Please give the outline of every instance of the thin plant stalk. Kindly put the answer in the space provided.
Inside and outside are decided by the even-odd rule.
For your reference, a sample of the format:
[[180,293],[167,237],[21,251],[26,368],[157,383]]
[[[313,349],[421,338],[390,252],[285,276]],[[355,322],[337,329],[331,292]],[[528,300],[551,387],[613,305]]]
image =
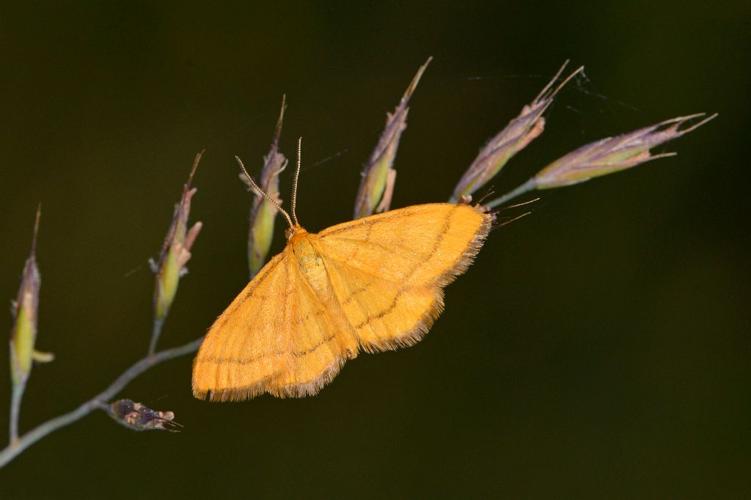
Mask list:
[[152,354],[156,352],[157,343],[160,337],[166,317],[154,317],[152,327],[152,331],[150,340],[149,345],[148,353]]
[[61,428],[71,424],[86,416],[95,410],[106,410],[109,401],[120,392],[132,381],[146,371],[166,361],[196,352],[203,341],[203,336],[183,345],[146,356],[135,363],[125,371],[104,390],[80,405],[74,410],[44,422],[11,443],[6,448],[0,452],[0,469],[28,448],[49,434]]
[[488,203],[484,204],[485,207],[492,209],[503,205],[511,200],[536,189],[536,185],[533,178],[532,178],[511,191],[495,199]]
[[21,403],[26,384],[25,381],[18,384],[14,384],[12,388],[10,412],[9,435],[9,441],[11,447],[16,445],[18,441],[18,425],[20,414]]

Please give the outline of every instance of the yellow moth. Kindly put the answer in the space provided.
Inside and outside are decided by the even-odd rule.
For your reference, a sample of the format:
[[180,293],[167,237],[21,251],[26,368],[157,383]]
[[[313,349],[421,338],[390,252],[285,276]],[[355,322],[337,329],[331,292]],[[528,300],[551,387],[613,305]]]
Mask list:
[[192,385],[195,397],[222,401],[247,399],[265,393],[280,397],[300,397],[313,395],[334,378],[347,360],[355,358],[360,350],[370,352],[390,350],[415,344],[425,335],[443,308],[443,288],[466,270],[481,247],[493,221],[493,215],[478,206],[444,203],[416,205],[335,225],[316,234],[308,232],[299,225],[295,212],[298,165],[292,199],[292,217],[277,206],[289,223],[287,247],[263,267],[211,326],[194,362]]

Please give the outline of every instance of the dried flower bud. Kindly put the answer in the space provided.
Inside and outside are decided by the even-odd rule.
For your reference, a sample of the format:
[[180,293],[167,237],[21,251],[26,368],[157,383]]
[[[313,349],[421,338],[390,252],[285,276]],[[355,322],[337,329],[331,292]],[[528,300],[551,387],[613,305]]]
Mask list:
[[533,181],[537,189],[547,189],[576,184],[597,177],[630,168],[648,161],[674,155],[675,153],[652,154],[651,149],[659,145],[682,136],[692,131],[716,117],[716,113],[688,127],[681,129],[682,126],[694,119],[705,116],[704,112],[688,116],[675,118],[625,134],[608,138],[583,146],[555,161],[535,175]]
[[50,361],[55,357],[51,354],[34,351],[37,332],[37,322],[39,295],[41,280],[36,258],[36,244],[40,215],[40,208],[37,211],[31,250],[24,267],[21,283],[16,300],[12,306],[12,313],[15,319],[10,338],[10,349],[11,371],[14,387],[24,384],[30,373],[33,361],[41,362]]
[[200,151],[195,157],[192,169],[187,182],[184,186],[182,197],[175,207],[172,221],[164,242],[158,263],[152,263],[152,268],[156,274],[156,281],[154,299],[155,317],[156,321],[163,321],[166,317],[176,294],[180,277],[187,273],[186,263],[191,259],[191,249],[202,227],[202,222],[197,222],[188,230],[188,223],[191,201],[197,190],[191,187],[192,179],[204,151]]
[[[278,211],[277,207],[259,192],[254,191],[254,200],[250,212],[248,242],[248,259],[251,278],[263,267],[269,252],[273,238],[275,221]],[[282,203],[279,194],[279,175],[286,168],[287,160],[283,154],[279,152],[278,146],[286,105],[284,96],[282,104],[270,150],[264,158],[264,163],[259,180],[261,189],[277,202],[280,207]],[[240,179],[247,184],[249,189],[253,189],[246,176],[241,172]]]
[[122,399],[114,402],[104,408],[107,413],[117,422],[126,427],[132,430],[139,431],[162,430],[172,432],[179,432],[182,427],[179,423],[173,421],[175,416],[172,411],[162,411],[154,410],[140,403],[127,399]]
[[542,134],[545,124],[544,113],[552,103],[556,95],[574,76],[582,71],[583,67],[579,68],[566,78],[555,89],[553,86],[568,64],[567,60],[553,78],[538,95],[531,104],[524,106],[520,114],[509,122],[507,126],[486,144],[456,186],[450,201],[455,203],[471,195],[490,181],[506,164],[513,156],[523,149],[531,142]]
[[361,179],[355,204],[354,218],[358,218],[389,209],[395,183],[396,171],[393,167],[401,136],[406,127],[406,122],[409,109],[409,101],[432,58],[431,56],[418,70],[393,113],[388,113],[385,127],[376,146],[362,172]]

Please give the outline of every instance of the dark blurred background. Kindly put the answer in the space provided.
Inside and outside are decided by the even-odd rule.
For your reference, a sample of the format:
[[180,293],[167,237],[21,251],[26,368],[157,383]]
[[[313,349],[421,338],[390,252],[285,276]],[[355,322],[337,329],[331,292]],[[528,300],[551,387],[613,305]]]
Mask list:
[[[0,472],[0,498],[432,498],[739,498],[751,496],[751,372],[748,160],[751,6],[742,2],[456,2],[451,6],[405,2],[236,3],[66,2],[5,3],[0,9],[0,128],[0,297],[13,298],[28,249],[36,204],[44,203],[38,254],[43,278],[38,348],[56,353],[55,363],[34,367],[22,408],[22,431],[93,396],[147,350],[153,278],[145,262],[158,251],[195,152],[208,147],[197,175],[193,219],[206,223],[162,337],[162,348],[197,338],[246,282],[245,237],[249,196],[239,181],[232,156],[239,153],[256,173],[269,144],[282,92],[289,102],[281,149],[292,158],[297,135],[305,138],[298,212],[309,230],[350,219],[361,166],[371,152],[385,119],[420,64],[431,54],[435,58],[417,90],[398,158],[394,207],[445,199],[482,144],[532,99],[566,58],[586,66],[586,76],[570,84],[550,110],[547,132],[514,160],[494,183],[496,193],[506,192],[553,159],[586,142],[679,115],[703,111],[721,113],[716,121],[666,147],[680,155],[576,187],[545,193],[531,216],[494,232],[471,270],[447,290],[447,310],[424,341],[409,350],[357,358],[318,397],[301,400],[262,398],[239,404],[210,404],[191,397],[189,356],[156,368],[130,385],[121,395],[175,413],[185,428],[181,434],[131,433],[99,412],[41,441]],[[9,376],[0,369],[0,409],[9,398]],[[281,179],[286,199],[291,173]],[[0,430],[8,425],[2,409]]]

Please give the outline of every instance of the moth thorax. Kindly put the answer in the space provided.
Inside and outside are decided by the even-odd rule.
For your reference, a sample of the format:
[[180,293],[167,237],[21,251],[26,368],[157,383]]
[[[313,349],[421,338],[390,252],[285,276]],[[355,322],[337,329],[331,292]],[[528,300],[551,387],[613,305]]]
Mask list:
[[319,292],[322,292],[329,289],[330,285],[323,259],[313,245],[312,241],[315,236],[313,236],[301,229],[292,236],[289,243],[296,261],[301,271],[312,288]]

